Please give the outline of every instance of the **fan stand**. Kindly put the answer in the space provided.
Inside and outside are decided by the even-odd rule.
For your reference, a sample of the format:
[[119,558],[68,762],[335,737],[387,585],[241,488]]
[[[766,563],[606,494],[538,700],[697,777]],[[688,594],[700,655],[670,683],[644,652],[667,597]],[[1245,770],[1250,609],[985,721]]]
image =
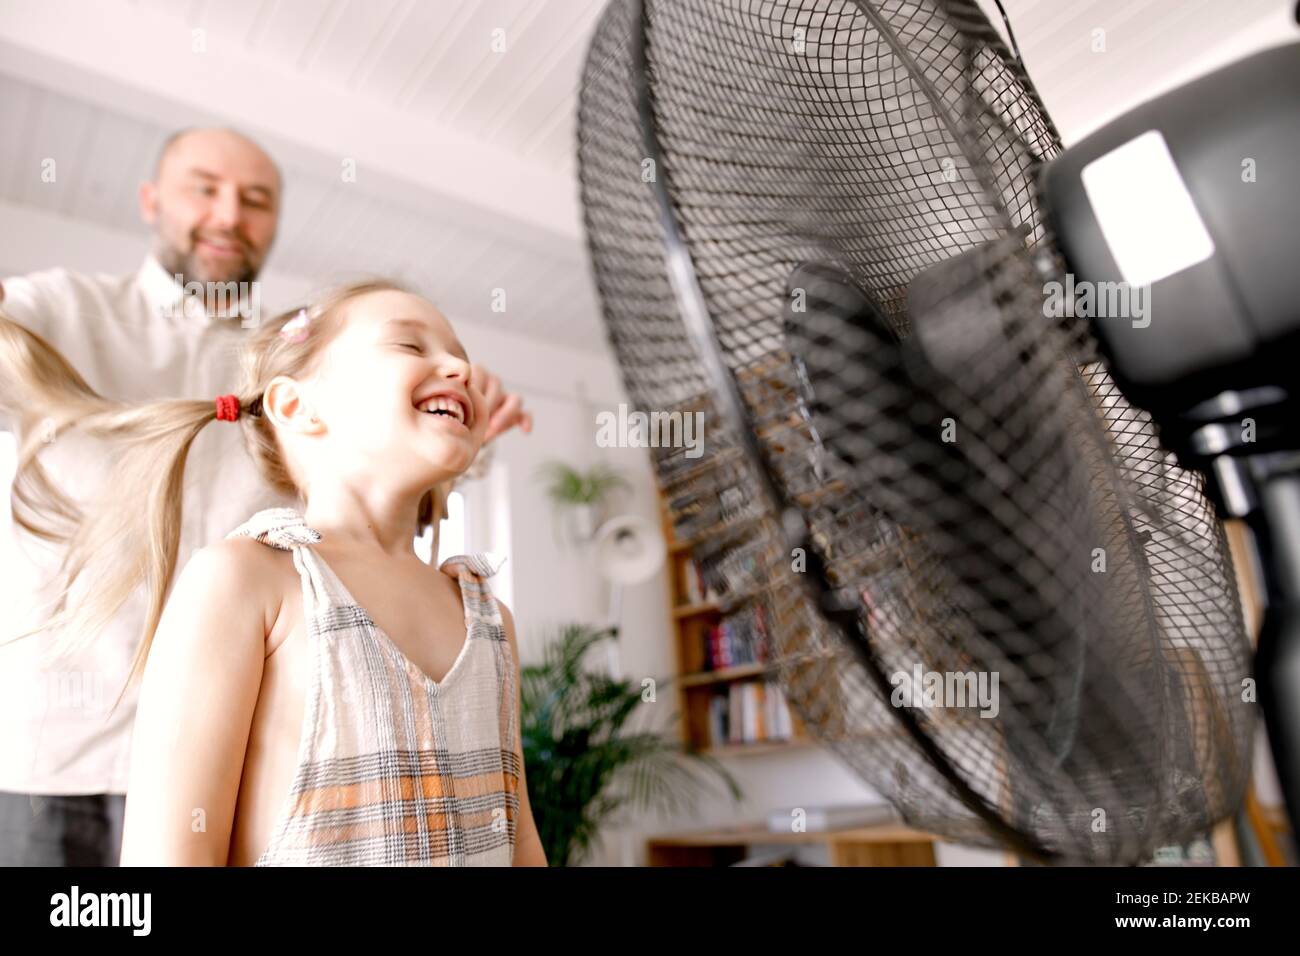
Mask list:
[[[1251,530],[1257,563],[1262,572],[1265,608],[1256,651],[1256,674],[1258,693],[1276,769],[1291,826],[1293,842],[1300,837],[1300,452],[1278,452],[1239,457],[1219,454],[1204,466],[1213,495],[1225,516],[1244,518]],[[1219,435],[1218,426],[1208,426],[1192,436]]]
[[611,632],[611,638],[607,643],[607,659],[608,673],[612,680],[621,677],[621,656],[619,652],[618,640],[620,636],[619,622],[621,618],[622,596],[623,586],[616,581],[611,581],[610,588],[608,623],[605,628]]

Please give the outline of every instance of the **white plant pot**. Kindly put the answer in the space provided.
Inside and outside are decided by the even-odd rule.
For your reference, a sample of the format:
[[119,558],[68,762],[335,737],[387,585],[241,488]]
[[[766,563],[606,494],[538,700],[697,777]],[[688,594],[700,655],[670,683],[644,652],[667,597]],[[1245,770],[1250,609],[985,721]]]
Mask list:
[[589,541],[594,536],[599,524],[599,507],[594,504],[578,504],[570,506],[569,523],[571,533],[576,541]]

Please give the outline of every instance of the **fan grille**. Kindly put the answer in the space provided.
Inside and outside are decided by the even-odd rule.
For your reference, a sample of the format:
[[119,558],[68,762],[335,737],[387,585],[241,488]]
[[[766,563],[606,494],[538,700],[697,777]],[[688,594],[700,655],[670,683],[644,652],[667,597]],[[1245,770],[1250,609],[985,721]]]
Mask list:
[[[952,674],[945,690],[996,688],[997,707],[915,706],[910,710],[965,784],[1014,829],[1069,861],[1130,862],[1199,832],[1231,811],[1243,792],[1254,706],[1241,701],[1250,653],[1222,533],[1196,474],[1181,469],[1161,447],[1147,415],[1127,404],[1110,379],[1085,320],[1044,317],[1046,283],[1062,279],[1035,189],[1035,171],[1061,147],[1031,85],[973,2],[808,0],[678,0],[648,4],[646,52],[661,170],[644,156],[631,44],[641,28],[635,3],[615,0],[604,13],[588,55],[580,104],[578,153],[587,232],[610,341],[634,405],[644,412],[704,413],[704,456],[658,447],[654,464],[676,526],[731,609],[755,601],[767,608],[771,659],[801,721],[915,825],[971,845],[995,845],[995,837],[916,747],[864,663],[868,650],[900,688]],[[664,265],[664,238],[652,197],[665,185],[720,344],[771,476],[806,518],[833,587],[858,607],[864,647],[833,628],[813,604],[762,488],[683,325]]]

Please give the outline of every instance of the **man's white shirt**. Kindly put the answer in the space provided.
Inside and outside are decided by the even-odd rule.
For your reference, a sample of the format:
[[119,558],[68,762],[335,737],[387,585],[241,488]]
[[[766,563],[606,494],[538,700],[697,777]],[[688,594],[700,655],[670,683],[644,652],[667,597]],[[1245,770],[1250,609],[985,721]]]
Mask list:
[[[238,350],[248,331],[236,319],[210,318],[197,300],[185,297],[171,276],[151,256],[133,276],[89,276],[57,269],[4,280],[3,313],[51,343],[101,396],[132,402],[177,398],[212,400],[239,387]],[[111,623],[77,656],[50,662],[47,653],[51,632],[0,645],[0,790],[41,794],[125,793],[138,680],[114,709],[142,636],[146,606],[140,588]],[[297,505],[267,488],[248,454],[238,424],[216,421],[200,431],[187,460],[178,572],[197,548],[218,541],[260,508]],[[0,433],[0,443],[7,443],[0,522],[0,643],[46,619],[52,608],[48,586],[54,579],[60,555],[13,524],[10,503],[13,436]],[[72,431],[55,439],[40,458],[57,485],[79,502],[90,503],[92,494],[107,494],[110,507],[119,496],[123,506],[142,507],[131,489],[103,489],[107,456],[87,438]]]

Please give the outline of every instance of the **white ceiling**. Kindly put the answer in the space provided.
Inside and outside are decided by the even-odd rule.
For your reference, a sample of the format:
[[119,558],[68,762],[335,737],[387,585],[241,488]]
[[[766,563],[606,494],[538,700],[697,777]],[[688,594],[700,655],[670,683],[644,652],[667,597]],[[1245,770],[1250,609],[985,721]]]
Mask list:
[[[421,287],[452,315],[555,343],[601,353],[606,343],[585,254],[574,170],[576,96],[586,45],[605,0],[98,0],[0,0],[0,130],[14,132],[0,137],[0,198],[142,236],[134,205],[135,184],[149,175],[158,144],[174,128],[208,122],[233,123],[264,143],[286,172],[285,212],[272,263],[276,271],[324,282],[357,272],[396,273]],[[1295,35],[1291,0],[1003,0],[1028,68],[1068,143],[1130,105],[1231,58]],[[33,174],[44,157],[59,158],[59,180],[49,185]],[[507,313],[491,311],[493,289],[506,289]],[[358,181],[343,183],[339,165],[355,162]],[[1106,51],[1091,49],[1096,29],[1106,32]],[[1001,23],[992,0],[979,0],[996,24]]]
[[310,80],[321,88],[393,107],[419,121],[446,124],[478,140],[565,172],[573,167],[574,97],[587,42],[605,0],[363,0],[180,0],[134,0],[140,15],[176,21],[183,29],[209,30],[208,43]]
[[[518,332],[589,349],[599,332],[593,289],[578,250],[544,249],[517,239],[492,221],[448,223],[439,213],[437,200],[419,193],[396,196],[389,190],[327,179],[318,169],[282,161],[287,186],[280,231],[271,257],[277,271],[326,283],[356,273],[394,274],[413,282],[451,315],[493,322]],[[0,129],[19,131],[19,135],[0,137],[0,199],[140,236],[143,251],[147,232],[136,211],[136,185],[149,176],[160,145],[174,127],[105,109],[68,95],[0,74]],[[56,180],[46,183],[38,173],[45,158],[56,158]],[[506,313],[491,312],[493,289],[505,289]],[[579,329],[569,319],[575,315],[587,319]]]
[[[149,176],[160,143],[178,127],[213,122],[234,124],[265,144],[284,170],[287,185],[282,223],[270,263],[276,271],[327,283],[357,273],[396,274],[418,286],[451,315],[554,343],[600,353],[606,345],[582,239],[572,150],[578,81],[586,45],[604,0],[364,0],[181,0],[102,0],[96,4],[0,1],[0,130],[16,132],[0,138],[0,198],[144,237],[135,206],[136,185]],[[35,174],[45,157],[57,158],[58,178],[49,184]],[[343,181],[342,161],[356,164],[356,182]],[[491,309],[497,289],[505,290],[505,313]]]
[[[1002,0],[1024,62],[1067,146],[1142,101],[1259,49],[1300,38],[1295,21],[1295,0]],[[993,0],[976,0],[999,30],[1005,30]]]

